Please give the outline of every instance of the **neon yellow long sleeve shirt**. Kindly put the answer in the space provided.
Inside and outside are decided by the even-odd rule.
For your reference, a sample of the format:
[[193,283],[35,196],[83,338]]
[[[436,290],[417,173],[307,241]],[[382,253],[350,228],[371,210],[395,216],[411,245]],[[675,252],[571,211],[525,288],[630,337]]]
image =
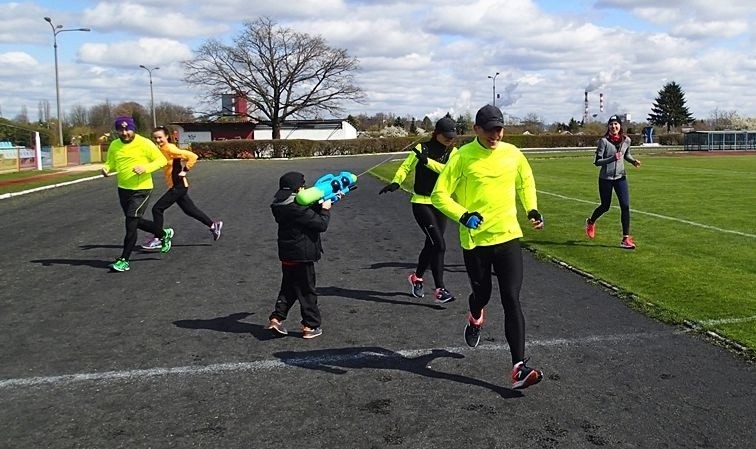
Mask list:
[[[167,164],[167,160],[151,140],[136,134],[134,138],[130,143],[124,143],[119,139],[114,140],[109,146],[106,161],[102,168],[107,172],[117,171],[117,184],[119,188],[131,190],[153,189],[152,172],[158,170]],[[141,165],[145,169],[145,173],[139,174],[133,173],[133,168]]]
[[463,249],[472,249],[478,246],[489,246],[507,242],[523,235],[517,219],[516,197],[518,197],[525,210],[537,209],[537,200],[536,187],[531,168],[525,157],[518,148],[510,144],[499,142],[495,149],[486,149],[476,140],[464,145],[452,156],[439,176],[431,196],[432,204],[446,215],[458,222],[462,215],[467,212],[479,212],[484,219],[477,229],[469,229],[460,223],[460,241]]

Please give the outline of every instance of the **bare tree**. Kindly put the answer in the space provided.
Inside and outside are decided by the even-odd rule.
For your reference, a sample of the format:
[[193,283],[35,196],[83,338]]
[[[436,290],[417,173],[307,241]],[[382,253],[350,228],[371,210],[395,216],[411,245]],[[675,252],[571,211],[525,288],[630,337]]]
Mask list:
[[81,105],[74,105],[71,109],[68,115],[68,125],[74,127],[86,126],[89,122],[89,110],[85,107]]
[[196,121],[193,112],[190,108],[166,102],[161,102],[155,106],[155,111],[158,125],[167,125],[176,122],[191,122]]
[[359,68],[357,59],[349,57],[346,50],[330,48],[322,37],[309,35],[278,26],[270,18],[264,17],[252,22],[245,22],[243,30],[234,40],[234,46],[227,46],[216,40],[209,40],[196,50],[193,58],[185,62],[185,82],[205,89],[207,99],[218,99],[224,94],[234,94],[246,98],[252,112],[261,114],[271,122],[273,139],[279,139],[282,122],[288,118],[298,118],[318,115],[323,112],[333,114],[342,112],[341,101],[361,102],[364,98],[362,90],[353,84],[353,72]]
[[14,119],[14,121],[23,124],[29,124],[28,111],[26,105],[22,105],[19,113]]
[[710,113],[709,123],[713,130],[721,130],[732,129],[735,122],[739,119],[738,113],[734,110],[727,111],[716,108]]
[[38,123],[42,124],[46,124],[49,129],[49,116],[50,108],[48,100],[40,100],[38,103]]
[[89,110],[89,125],[100,132],[107,132],[112,128],[115,117],[114,108],[110,101],[106,100],[105,102],[91,107]]
[[537,113],[532,112],[527,114],[522,120],[522,124],[526,127],[528,131],[540,133],[543,129],[544,125],[543,121]]

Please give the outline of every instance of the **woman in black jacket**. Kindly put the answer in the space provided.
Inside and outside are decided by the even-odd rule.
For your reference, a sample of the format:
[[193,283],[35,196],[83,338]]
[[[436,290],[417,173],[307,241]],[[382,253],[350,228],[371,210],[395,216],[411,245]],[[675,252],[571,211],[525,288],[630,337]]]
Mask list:
[[445,303],[455,300],[454,296],[445,288],[443,276],[445,252],[446,248],[444,236],[447,220],[445,216],[431,204],[430,196],[440,173],[451,155],[457,149],[451,146],[456,135],[456,122],[447,116],[437,121],[431,138],[428,142],[417,145],[397,170],[390,184],[381,189],[380,194],[397,190],[410,172],[414,170],[413,194],[410,200],[414,217],[425,236],[424,246],[420,253],[415,271],[408,276],[412,296],[419,298],[424,296],[423,279],[424,272],[430,267],[435,283],[434,298],[437,303]]

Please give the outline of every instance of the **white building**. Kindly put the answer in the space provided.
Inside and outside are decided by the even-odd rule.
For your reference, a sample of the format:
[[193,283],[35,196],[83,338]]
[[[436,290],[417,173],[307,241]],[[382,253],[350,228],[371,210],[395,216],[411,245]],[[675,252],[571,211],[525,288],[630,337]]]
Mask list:
[[[255,140],[272,140],[272,128],[269,122],[248,122],[196,122],[172,123],[176,128],[179,145],[184,146],[197,142],[208,142],[212,141],[244,139]],[[308,120],[284,121],[281,127],[281,139],[329,140],[357,139],[357,130],[347,121],[340,119],[330,119],[328,120]]]

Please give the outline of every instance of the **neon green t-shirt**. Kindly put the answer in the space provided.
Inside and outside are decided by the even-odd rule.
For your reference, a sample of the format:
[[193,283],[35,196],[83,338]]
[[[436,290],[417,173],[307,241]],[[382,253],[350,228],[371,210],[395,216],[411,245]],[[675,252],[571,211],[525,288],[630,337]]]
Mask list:
[[[114,140],[109,146],[106,161],[102,169],[109,173],[117,170],[117,184],[119,188],[131,190],[153,189],[152,172],[160,169],[167,164],[167,160],[158,148],[151,140],[136,134],[134,138],[130,143],[124,143],[119,139]],[[133,173],[133,168],[140,165],[145,169],[145,173],[139,174]]]

